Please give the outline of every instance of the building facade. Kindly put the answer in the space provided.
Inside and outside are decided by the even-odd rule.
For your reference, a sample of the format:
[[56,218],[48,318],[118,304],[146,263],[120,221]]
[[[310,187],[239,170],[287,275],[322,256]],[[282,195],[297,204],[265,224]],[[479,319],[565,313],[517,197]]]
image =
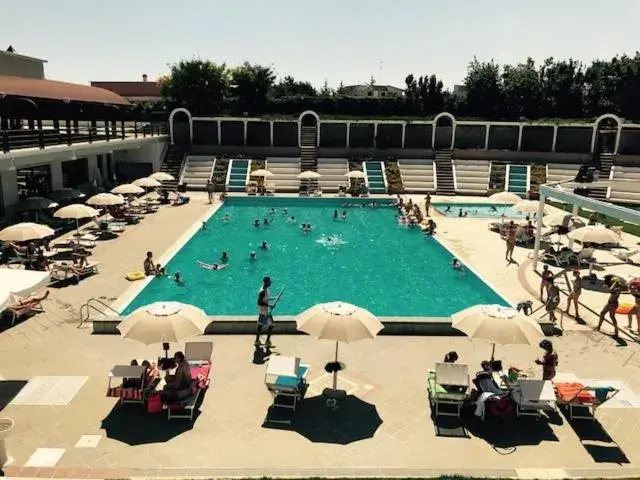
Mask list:
[[133,103],[147,102],[150,103],[156,103],[162,101],[161,87],[158,81],[149,81],[147,75],[143,73],[141,81],[92,81],[90,86],[108,90],[121,96]]

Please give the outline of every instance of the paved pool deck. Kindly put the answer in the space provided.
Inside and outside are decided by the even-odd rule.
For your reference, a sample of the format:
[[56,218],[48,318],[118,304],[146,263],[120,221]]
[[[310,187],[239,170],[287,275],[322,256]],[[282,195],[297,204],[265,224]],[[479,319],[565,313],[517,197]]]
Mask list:
[[[559,372],[572,372],[580,378],[608,380],[624,388],[617,401],[598,409],[597,421],[570,421],[561,413],[539,421],[525,418],[503,424],[483,425],[472,419],[465,430],[446,422],[433,423],[426,393],[425,371],[454,349],[473,372],[490,353],[490,344],[461,337],[389,336],[341,347],[341,359],[347,366],[338,384],[359,399],[347,405],[354,421],[326,410],[315,398],[330,381],[322,366],[333,356],[333,344],[301,336],[274,336],[278,354],[299,356],[310,365],[308,397],[299,410],[300,421],[291,429],[266,424],[271,398],[264,385],[265,358],[253,349],[251,335],[213,335],[205,338],[214,344],[212,381],[194,423],[150,416],[136,405],[119,407],[115,399],[105,397],[110,367],[137,358],[156,358],[161,352],[157,345],[148,347],[110,335],[90,335],[90,328],[78,328],[79,308],[90,297],[112,302],[132,285],[123,278],[126,272],[139,269],[147,249],[159,258],[182,240],[185,231],[211,213],[204,195],[193,194],[189,205],[161,209],[113,240],[98,243],[92,258],[101,262],[101,272],[75,285],[52,290],[43,312],[0,332],[0,408],[0,416],[14,419],[15,426],[6,442],[14,462],[3,470],[10,477],[101,478],[137,478],[375,476],[427,477],[454,474],[521,478],[640,477],[640,397],[640,354],[636,336],[624,333],[622,342],[592,330],[596,315],[583,313],[586,326],[564,317],[564,334],[553,339],[560,356]],[[526,264],[530,250],[517,248],[514,256],[520,265],[504,262],[504,242],[487,228],[487,219],[437,218],[439,239],[505,297],[514,303],[531,298],[530,290],[537,291],[539,279]],[[498,357],[539,379],[541,373],[533,361],[540,353],[536,347],[510,346],[497,348]],[[50,404],[33,405],[10,401],[25,383],[36,378],[50,389],[40,393]],[[639,274],[637,266],[620,264],[607,252],[597,252],[598,261],[613,264],[606,268],[619,275]],[[583,296],[585,305],[598,312],[606,299],[606,293],[588,289]],[[622,244],[635,245],[638,239],[625,236]],[[428,289],[415,284],[416,294],[428,294]],[[69,389],[71,384],[80,385],[76,393],[69,398]]]

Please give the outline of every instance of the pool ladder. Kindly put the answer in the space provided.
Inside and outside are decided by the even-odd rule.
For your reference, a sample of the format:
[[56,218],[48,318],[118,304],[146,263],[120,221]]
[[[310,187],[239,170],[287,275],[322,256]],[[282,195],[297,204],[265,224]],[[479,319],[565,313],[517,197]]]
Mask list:
[[90,298],[85,304],[81,305],[80,310],[80,322],[77,328],[81,328],[85,323],[91,319],[91,313],[92,311],[96,312],[104,317],[119,317],[120,313],[108,305],[103,301],[97,298]]

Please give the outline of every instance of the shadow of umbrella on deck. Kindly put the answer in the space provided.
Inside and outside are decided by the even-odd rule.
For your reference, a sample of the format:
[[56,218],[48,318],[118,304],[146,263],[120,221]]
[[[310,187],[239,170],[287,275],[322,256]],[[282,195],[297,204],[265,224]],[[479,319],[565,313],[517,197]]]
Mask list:
[[350,395],[341,401],[338,409],[334,410],[326,408],[326,397],[318,396],[306,399],[300,403],[292,417],[292,425],[276,425],[269,424],[269,428],[282,429],[294,431],[315,443],[325,443],[345,445],[373,437],[383,421],[379,415],[376,406],[364,401],[354,395]]
[[101,427],[105,432],[105,437],[122,442],[131,446],[166,442],[192,429],[199,413],[198,409],[194,414],[194,421],[169,421],[165,411],[153,414],[148,412],[139,405],[122,405],[118,402],[107,416],[102,420]]

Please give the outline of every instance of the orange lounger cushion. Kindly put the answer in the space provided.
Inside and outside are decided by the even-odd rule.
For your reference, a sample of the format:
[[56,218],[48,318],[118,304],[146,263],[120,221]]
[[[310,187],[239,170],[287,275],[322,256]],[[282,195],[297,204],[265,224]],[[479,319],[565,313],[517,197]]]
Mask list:
[[588,391],[583,391],[584,385],[579,383],[556,383],[554,386],[558,399],[565,402],[586,403],[592,403],[595,399],[594,395]]
[[618,314],[627,314],[632,311],[635,305],[630,303],[622,303],[617,307],[616,312]]

